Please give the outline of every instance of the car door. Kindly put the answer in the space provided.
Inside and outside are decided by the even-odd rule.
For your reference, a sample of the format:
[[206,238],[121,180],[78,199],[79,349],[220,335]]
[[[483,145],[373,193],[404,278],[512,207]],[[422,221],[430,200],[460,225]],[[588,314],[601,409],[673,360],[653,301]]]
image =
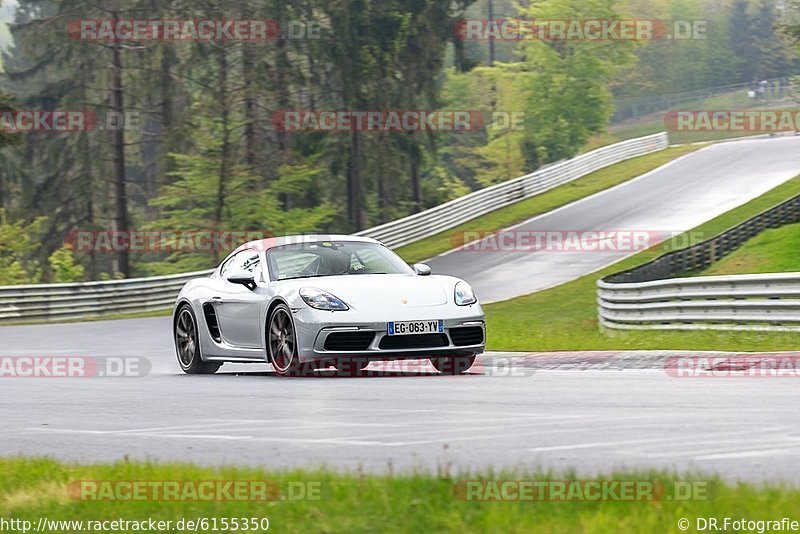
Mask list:
[[262,326],[260,318],[259,303],[263,298],[257,290],[253,290],[241,284],[232,283],[227,280],[227,275],[244,270],[252,273],[257,281],[261,278],[261,267],[259,252],[253,249],[247,249],[239,252],[227,261],[220,272],[221,276],[212,300],[216,313],[222,341],[233,347],[244,348],[261,348],[261,330]]

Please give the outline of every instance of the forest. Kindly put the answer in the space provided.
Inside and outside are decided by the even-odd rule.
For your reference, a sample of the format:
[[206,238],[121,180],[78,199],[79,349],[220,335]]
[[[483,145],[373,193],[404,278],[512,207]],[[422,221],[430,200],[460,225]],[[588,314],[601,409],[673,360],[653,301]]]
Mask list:
[[[313,232],[354,232],[411,214],[580,153],[592,138],[605,132],[620,98],[654,96],[799,75],[797,46],[799,3],[764,0],[363,0],[201,0],[197,1],[113,0],[4,0],[3,12],[11,12],[0,75],[0,113],[24,110],[86,110],[98,117],[96,127],[67,131],[18,131],[0,126],[0,285],[110,279],[191,271],[213,267],[227,251],[222,246],[207,251],[162,249],[102,251],[77,250],[67,237],[78,232],[261,232],[273,235]],[[704,21],[704,37],[680,40],[465,39],[457,29],[466,20],[512,19],[644,19]],[[323,111],[422,110],[466,110],[488,118],[482,127],[465,130],[295,131],[282,127],[275,117],[287,110]],[[78,29],[83,21],[174,21],[268,20],[266,39],[86,38]],[[492,119],[511,114],[521,118],[518,128]]]

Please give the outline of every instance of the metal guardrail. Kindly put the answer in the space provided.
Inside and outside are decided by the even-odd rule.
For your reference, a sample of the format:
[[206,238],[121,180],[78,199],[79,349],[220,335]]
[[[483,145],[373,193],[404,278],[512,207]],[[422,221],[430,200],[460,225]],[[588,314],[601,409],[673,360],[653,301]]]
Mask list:
[[89,317],[113,314],[133,313],[168,309],[173,305],[180,290],[188,280],[210,274],[212,270],[156,277],[79,283],[0,286],[0,323],[39,322],[60,322]]
[[599,281],[598,299],[601,326],[616,329],[688,330],[695,329],[800,331],[800,273],[783,273],[778,274],[715,276],[659,280],[637,283],[615,284]]
[[[480,190],[425,211],[357,233],[374,238],[394,248],[434,235],[477,217],[536,195],[610,165],[632,158],[660,150],[669,146],[666,132],[607,146],[515,179]],[[115,314],[134,313],[166,309],[171,306],[184,283],[193,278],[207,275],[211,270],[191,273],[147,278],[63,284],[0,286],[0,324],[28,322],[56,322]]]
[[669,145],[667,132],[630,140],[601,148],[509,181],[485,188],[416,214],[362,231],[357,234],[374,238],[393,248],[404,246],[418,240],[438,234],[482,215],[529,198],[613,164],[663,149]]
[[689,330],[694,329],[800,331],[800,273],[759,274],[724,276],[675,277],[700,271],[735,250],[745,241],[767,229],[800,222],[800,194],[712,238],[687,248],[673,251],[635,268],[612,275],[598,282],[598,311],[600,326],[613,329]]
[[736,249],[746,241],[767,229],[800,222],[800,194],[787,200],[741,223],[718,235],[689,247],[670,252],[640,266],[606,277],[604,281],[614,283],[643,282],[674,277],[701,271]]

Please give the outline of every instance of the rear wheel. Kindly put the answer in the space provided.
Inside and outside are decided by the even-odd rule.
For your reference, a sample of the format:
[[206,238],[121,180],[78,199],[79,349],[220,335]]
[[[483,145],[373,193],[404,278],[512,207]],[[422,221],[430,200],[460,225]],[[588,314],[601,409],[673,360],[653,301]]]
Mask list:
[[277,374],[281,376],[298,376],[303,374],[304,368],[299,359],[297,352],[297,341],[290,310],[285,304],[279,304],[273,310],[269,317],[266,336],[270,360]]
[[431,358],[430,360],[434,368],[442,374],[455,375],[469,370],[475,362],[476,356],[463,356],[447,357]]
[[179,364],[184,372],[188,374],[213,374],[221,367],[222,363],[212,362],[206,362],[202,360],[200,344],[198,336],[198,331],[197,322],[190,306],[187,304],[181,307],[176,318],[174,326],[174,333],[176,350]]

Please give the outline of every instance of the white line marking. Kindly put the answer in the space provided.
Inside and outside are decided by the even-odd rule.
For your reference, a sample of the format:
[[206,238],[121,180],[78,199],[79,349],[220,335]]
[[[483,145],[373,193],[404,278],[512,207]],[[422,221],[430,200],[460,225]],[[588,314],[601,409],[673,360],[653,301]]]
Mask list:
[[[678,442],[682,444],[687,444],[691,443],[691,437],[677,435],[675,436],[630,440],[598,442],[531,448],[524,449],[531,452],[548,452],[553,451],[611,447],[621,445],[627,445],[657,443],[667,443]],[[762,433],[765,429],[753,429],[749,430],[736,432],[722,432],[718,433],[722,439],[729,436],[751,434],[754,433]],[[696,438],[708,438],[710,439],[715,435],[712,433],[696,436]],[[719,423],[704,423],[704,427],[712,424],[725,425],[728,423],[721,422]],[[626,449],[623,453],[628,454],[629,450]]]
[[[249,440],[254,437],[250,436],[207,435],[203,434],[169,434],[147,433],[137,433],[133,434],[126,434],[125,437],[171,437],[182,438],[205,439],[242,440]],[[75,429],[55,429],[32,428],[28,429],[22,429],[38,432],[77,434],[108,435],[114,435],[121,436],[121,432],[111,431],[81,430]]]
[[726,453],[722,453],[696,456],[694,460],[703,461],[709,461],[730,459],[749,458],[787,454],[796,454],[797,449],[800,449],[800,444],[793,447],[783,448],[759,449]]

